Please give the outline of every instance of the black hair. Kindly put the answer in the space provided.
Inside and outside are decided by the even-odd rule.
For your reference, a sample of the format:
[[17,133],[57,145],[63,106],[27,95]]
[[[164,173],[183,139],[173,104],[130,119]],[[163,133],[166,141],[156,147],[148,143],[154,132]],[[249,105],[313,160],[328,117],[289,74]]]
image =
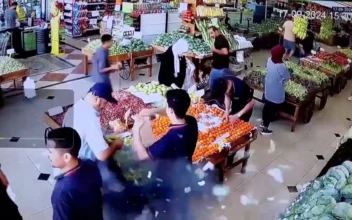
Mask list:
[[214,26],[211,26],[207,29],[210,29],[214,31],[218,31],[218,28]]
[[214,97],[215,98],[219,98],[225,95],[227,91],[228,85],[228,84],[227,80],[223,78],[219,78],[214,81],[213,88],[211,90],[212,94]]
[[18,6],[18,3],[17,2],[13,2],[12,1],[11,6]]
[[170,90],[166,93],[166,97],[168,105],[169,108],[173,109],[174,112],[177,118],[184,119],[191,103],[191,100],[189,95],[185,90],[179,89],[172,89],[174,90]]
[[112,40],[112,36],[108,34],[105,34],[101,36],[101,41],[103,44],[107,42]]
[[64,127],[52,130],[50,130],[46,129],[45,142],[47,142],[47,140],[51,140],[55,142],[55,144],[54,148],[57,149],[63,150],[68,153],[69,153],[74,157],[78,157],[81,145],[81,139],[78,133],[75,129],[68,127]]

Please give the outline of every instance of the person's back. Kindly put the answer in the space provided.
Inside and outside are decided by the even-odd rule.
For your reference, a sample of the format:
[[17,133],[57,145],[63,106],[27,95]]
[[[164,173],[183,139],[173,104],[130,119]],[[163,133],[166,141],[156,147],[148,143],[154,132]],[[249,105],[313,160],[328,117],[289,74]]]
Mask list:
[[5,19],[6,27],[9,28],[15,28],[16,26],[17,13],[15,9],[11,8],[9,8],[5,10]]
[[103,220],[102,211],[102,200],[101,187],[102,183],[99,171],[95,163],[89,160],[81,160],[78,168],[59,177],[56,182],[52,196],[52,201],[54,212],[54,220],[59,220],[63,219],[72,220],[80,219],[89,220]]
[[267,74],[265,78],[265,98],[269,101],[279,104],[283,102],[285,99],[285,93],[284,84],[289,78],[289,72],[287,68],[284,63],[274,63],[271,58],[268,59],[267,66]]
[[284,39],[291,41],[291,42],[295,42],[295,36],[293,32],[294,24],[295,23],[291,20],[287,20],[284,24],[283,26],[284,28]]
[[103,47],[101,47],[97,49],[93,57],[92,63],[93,61],[92,70],[92,78],[95,83],[99,83],[110,82],[109,76],[110,74],[105,72],[101,72],[102,69],[109,67],[109,63],[108,59],[109,55],[109,50]]

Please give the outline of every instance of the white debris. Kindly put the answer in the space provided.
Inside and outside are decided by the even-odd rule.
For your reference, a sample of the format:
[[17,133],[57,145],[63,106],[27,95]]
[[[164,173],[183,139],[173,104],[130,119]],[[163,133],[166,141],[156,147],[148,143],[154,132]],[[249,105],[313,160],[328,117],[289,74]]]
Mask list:
[[155,211],[155,217],[157,217],[159,213],[158,211]]
[[273,197],[268,197],[267,200],[270,201],[274,201],[275,198]]
[[215,185],[212,190],[213,195],[214,195],[218,197],[227,197],[225,196],[229,195],[230,192],[230,188],[228,186],[222,185]]
[[276,145],[274,141],[272,140],[270,140],[270,147],[267,152],[270,154],[274,153],[276,149]]
[[167,202],[170,202],[170,199],[166,199]]
[[207,206],[207,209],[211,210],[211,209],[215,208],[211,206]]
[[205,181],[204,180],[200,182],[198,182],[199,187],[200,186],[204,186],[205,185]]
[[251,196],[241,195],[240,200],[241,204],[246,205],[244,206],[249,205],[259,205],[258,199],[257,201],[253,196]]
[[156,181],[161,182],[163,182],[163,180],[159,178],[156,178]]
[[225,209],[226,207],[227,206],[223,205],[222,204],[221,209]]
[[148,171],[148,176],[146,176],[150,179],[152,175],[152,172],[150,171]]
[[204,179],[205,175],[206,175],[204,171],[202,169],[198,168],[195,170],[195,173],[198,177],[200,179]]
[[207,171],[208,169],[213,170],[214,168],[214,164],[209,161],[209,162],[206,163],[203,168],[203,171]]
[[220,216],[215,218],[217,219],[215,220],[227,220],[227,217],[225,216]]
[[191,191],[191,187],[187,187],[185,188],[184,189],[185,194],[186,193],[190,193]]
[[280,169],[278,168],[272,168],[274,169],[269,169],[267,173],[277,181],[277,182],[282,183],[284,182],[283,179],[282,173]]

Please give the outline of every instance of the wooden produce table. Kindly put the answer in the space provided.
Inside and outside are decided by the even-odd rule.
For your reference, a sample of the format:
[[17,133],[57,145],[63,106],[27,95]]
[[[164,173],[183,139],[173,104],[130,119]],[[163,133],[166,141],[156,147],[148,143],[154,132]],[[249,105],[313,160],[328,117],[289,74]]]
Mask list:
[[[248,160],[250,156],[249,152],[251,143],[257,138],[258,133],[255,127],[251,132],[247,134],[242,136],[230,144],[230,147],[224,147],[221,151],[210,156],[204,159],[199,162],[200,165],[205,165],[209,161],[214,164],[220,175],[220,180],[223,180],[223,173],[236,166],[242,164],[241,173],[245,173]],[[50,117],[46,111],[43,116],[43,120],[51,129],[61,128],[64,116],[67,111],[73,105],[63,106],[63,113]],[[150,121],[144,124],[141,129],[141,135],[143,142],[146,146],[149,146],[156,141],[156,140],[152,132],[151,125]],[[230,166],[226,166],[228,156],[234,154],[244,148],[245,151],[244,156],[236,161]]]
[[21,70],[14,72],[3,75],[0,75],[0,84],[3,83],[15,80],[22,79],[23,83],[25,80],[29,75],[29,71],[28,69],[24,69],[22,70]]
[[[133,81],[135,76],[135,71],[148,68],[149,70],[149,77],[153,76],[152,75],[152,57],[154,54],[154,50],[152,49],[153,50],[142,51],[129,53],[114,55],[109,56],[109,62],[112,64],[125,61],[130,61],[130,65],[131,81]],[[82,50],[82,54],[84,54],[84,61],[83,59],[84,65],[84,72],[87,76],[88,74],[88,64],[89,62],[92,58],[94,54],[93,52],[87,49],[83,48]],[[135,63],[136,59],[140,59],[141,58],[148,58],[149,64],[137,67]]]
[[[319,109],[321,110],[325,106],[328,94],[327,89],[326,89],[322,91],[316,91],[318,92],[308,94],[307,99],[304,101],[299,101],[286,96],[285,102],[284,102],[282,106],[286,105],[291,106],[294,108],[293,114],[290,114],[285,111],[282,110],[282,108],[279,112],[280,116],[289,120],[292,121],[291,130],[291,132],[294,132],[298,120],[300,116],[303,116],[303,122],[308,123],[312,117],[315,106],[315,98],[317,97],[321,99],[320,101],[320,105]],[[263,89],[257,87],[257,86],[253,85],[246,81],[247,84],[253,89],[259,91],[263,93],[263,97],[260,98],[256,97],[253,98],[257,100],[258,101],[264,103],[264,96]],[[316,96],[319,92],[323,95],[320,96]]]

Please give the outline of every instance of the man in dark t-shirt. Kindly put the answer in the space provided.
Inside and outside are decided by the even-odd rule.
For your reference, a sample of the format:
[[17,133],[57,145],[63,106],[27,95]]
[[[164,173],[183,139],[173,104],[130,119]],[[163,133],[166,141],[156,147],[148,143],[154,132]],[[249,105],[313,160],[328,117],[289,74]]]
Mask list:
[[[163,137],[147,148],[143,144],[140,135],[140,129],[143,123],[142,118],[138,117],[136,118],[133,130],[133,146],[139,160],[153,160],[156,166],[154,176],[162,180],[162,183],[159,182],[157,187],[150,187],[148,194],[159,197],[153,201],[159,205],[152,207],[158,211],[160,219],[167,219],[171,220],[178,219],[190,219],[191,214],[188,194],[184,190],[191,185],[192,180],[192,176],[189,168],[192,163],[192,156],[196,147],[198,136],[198,128],[196,118],[186,115],[191,102],[190,98],[186,91],[179,89],[174,90],[169,90],[166,95],[167,103],[166,113],[171,123],[169,130]],[[145,110],[140,113],[143,116],[154,114],[153,110]],[[157,200],[162,200],[160,204]],[[165,203],[165,198],[168,202]]]
[[215,80],[224,76],[226,72],[226,71],[229,67],[229,53],[230,47],[228,42],[224,35],[221,34],[219,30],[216,27],[212,26],[209,29],[209,33],[211,37],[215,39],[214,46],[212,49],[213,53],[213,66],[212,70],[210,74],[210,88],[212,88]]
[[76,220],[80,219],[89,220],[103,220],[102,201],[102,194],[101,192],[102,182],[99,170],[95,162],[88,160],[82,160],[78,159],[78,155],[81,145],[81,139],[77,131],[69,127],[64,127],[49,131],[46,135],[47,146],[50,153],[49,158],[53,167],[60,168],[62,174],[56,177],[57,181],[54,187],[51,199],[53,210],[53,220]]

